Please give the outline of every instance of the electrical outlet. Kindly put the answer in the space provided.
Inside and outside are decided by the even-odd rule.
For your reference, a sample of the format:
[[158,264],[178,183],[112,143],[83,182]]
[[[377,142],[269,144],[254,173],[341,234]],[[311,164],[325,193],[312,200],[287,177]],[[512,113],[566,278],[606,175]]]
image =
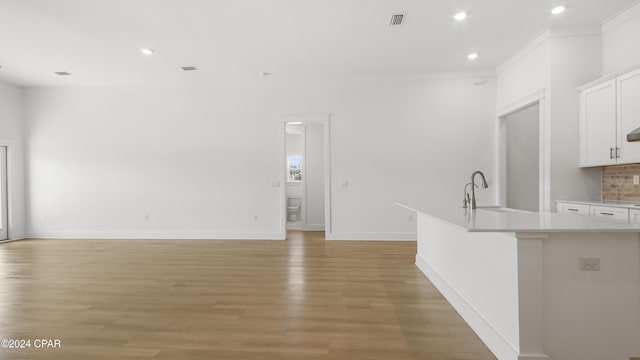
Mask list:
[[600,258],[580,258],[579,261],[579,270],[588,271],[600,271]]
[[634,175],[633,178],[633,185],[640,185],[640,175]]

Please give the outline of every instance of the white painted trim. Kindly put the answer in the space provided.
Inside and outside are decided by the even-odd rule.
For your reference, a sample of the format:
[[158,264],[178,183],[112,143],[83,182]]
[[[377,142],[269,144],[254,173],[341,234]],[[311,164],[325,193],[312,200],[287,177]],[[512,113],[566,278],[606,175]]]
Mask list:
[[551,206],[552,202],[551,197],[551,126],[550,122],[551,116],[551,107],[549,104],[550,100],[546,96],[539,100],[540,122],[540,132],[541,136],[539,137],[540,145],[540,161],[539,165],[540,171],[540,187],[539,191],[540,197],[540,211],[548,212],[551,211]]
[[0,137],[0,146],[4,146],[7,147],[7,191],[8,213],[8,240],[18,240],[24,238],[24,234],[17,229],[16,212],[18,197],[15,191],[18,180],[18,160],[16,148],[18,144],[17,140],[13,138]]
[[640,1],[636,1],[626,7],[616,14],[602,22],[601,28],[603,34],[610,31],[639,15],[640,15]]
[[334,233],[330,236],[325,236],[325,240],[340,241],[417,241],[417,233]]
[[640,69],[640,63],[633,65],[617,72],[609,74],[581,86],[577,88],[577,91],[582,92],[609,81],[625,75],[638,69]]
[[44,231],[42,232],[34,232],[29,234],[28,238],[41,239],[45,238],[58,239],[142,239],[201,240],[283,240],[280,233],[251,233],[229,232],[163,232],[109,231],[82,232],[64,231]]
[[285,185],[281,187],[280,195],[281,217],[281,238],[286,239],[287,206],[286,205],[286,181],[287,177],[286,170],[286,124],[290,122],[315,123],[319,123],[323,125],[324,137],[324,182],[325,204],[325,239],[329,240],[332,236],[331,219],[331,177],[330,126],[331,114],[283,114],[280,119],[280,157],[279,162],[281,165],[281,179],[280,183]]
[[600,29],[599,27],[586,26],[584,27],[579,27],[555,29],[550,29],[548,28],[513,53],[503,62],[496,67],[496,72],[498,75],[502,73],[510,67],[528,55],[551,38],[576,37],[582,37],[601,36]]
[[455,290],[448,282],[419,255],[416,255],[416,265],[427,277],[465,321],[474,331],[499,360],[518,360],[519,354],[515,346],[513,345],[502,335]]
[[518,111],[533,105],[537,102],[545,98],[546,89],[540,89],[509,104],[497,110],[497,117],[505,117],[514,113]]
[[601,37],[601,26],[584,26],[580,27],[560,28],[550,29],[550,38],[578,37]]
[[[307,197],[307,185],[306,178],[307,180],[306,172],[307,150],[307,127],[303,123],[303,130],[302,135],[303,139],[302,160],[302,165],[301,169],[302,173],[302,187],[301,204],[300,215],[301,229],[305,226],[307,214],[306,215],[307,209],[306,203]],[[286,195],[286,190],[285,193],[285,204],[288,206]],[[288,177],[288,173],[284,175]],[[285,143],[285,149],[286,147],[286,141]],[[286,123],[285,126],[286,129]],[[285,170],[288,171],[288,169]]]
[[498,110],[496,118],[496,141],[495,145],[496,153],[496,175],[498,190],[496,193],[496,203],[505,206],[507,201],[506,192],[506,128],[505,121],[507,116],[523,109],[537,104],[539,107],[539,178],[539,211],[549,212],[551,208],[551,161],[550,154],[551,150],[550,127],[550,108],[548,105],[547,92],[545,89],[541,89],[514,102]]
[[529,42],[515,52],[507,58],[504,62],[497,66],[496,71],[498,75],[505,71],[505,70],[513,65],[532,52],[547,41],[551,35],[549,29],[547,29],[538,35]]

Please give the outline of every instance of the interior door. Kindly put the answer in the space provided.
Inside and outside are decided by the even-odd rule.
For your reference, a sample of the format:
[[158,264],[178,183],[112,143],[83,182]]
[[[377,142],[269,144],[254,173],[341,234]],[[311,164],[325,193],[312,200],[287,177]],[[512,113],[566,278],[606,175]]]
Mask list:
[[0,241],[8,239],[8,197],[7,193],[8,189],[7,184],[7,148],[3,146],[0,146]]

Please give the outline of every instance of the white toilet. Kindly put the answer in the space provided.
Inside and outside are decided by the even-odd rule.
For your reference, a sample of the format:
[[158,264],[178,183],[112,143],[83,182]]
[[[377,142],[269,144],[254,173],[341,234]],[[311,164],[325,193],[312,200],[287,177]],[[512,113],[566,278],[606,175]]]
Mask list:
[[287,218],[289,222],[294,222],[299,220],[300,219],[300,215],[301,205],[302,199],[299,197],[288,197],[287,200]]

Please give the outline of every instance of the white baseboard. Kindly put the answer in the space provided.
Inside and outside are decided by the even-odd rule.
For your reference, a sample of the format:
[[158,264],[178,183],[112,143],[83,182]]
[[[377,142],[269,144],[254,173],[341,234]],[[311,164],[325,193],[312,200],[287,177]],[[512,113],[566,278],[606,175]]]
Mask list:
[[13,240],[12,241],[25,239],[26,237],[24,233],[16,233],[14,234],[9,234],[11,235],[9,240]]
[[334,240],[338,241],[342,240],[353,241],[357,240],[360,241],[416,241],[417,237],[416,233],[338,233],[334,232],[327,235],[325,240]]
[[[225,232],[145,232],[127,231],[123,232],[117,231],[76,232],[58,231],[36,231],[28,234],[25,238],[30,238],[41,239],[45,238],[58,239],[200,239],[223,240],[284,240],[282,233],[247,233]],[[334,240],[338,241],[342,240],[381,241],[416,241],[416,233],[326,233],[326,240]],[[319,231],[317,230],[305,230],[306,231]]]
[[0,240],[0,244],[3,244],[13,242],[24,240],[25,239],[22,238],[18,239],[14,239]]
[[281,233],[247,233],[225,232],[220,233],[198,232],[121,232],[114,231],[96,232],[55,232],[46,231],[44,232],[34,232],[29,234],[29,238],[41,239],[45,238],[49,239],[182,239],[189,240],[193,239],[212,240],[284,240]]
[[483,316],[479,313],[435,270],[420,256],[416,254],[416,265],[429,279],[440,292],[474,331],[499,360],[545,360],[549,358],[543,354],[522,354],[499,333],[492,326]]

